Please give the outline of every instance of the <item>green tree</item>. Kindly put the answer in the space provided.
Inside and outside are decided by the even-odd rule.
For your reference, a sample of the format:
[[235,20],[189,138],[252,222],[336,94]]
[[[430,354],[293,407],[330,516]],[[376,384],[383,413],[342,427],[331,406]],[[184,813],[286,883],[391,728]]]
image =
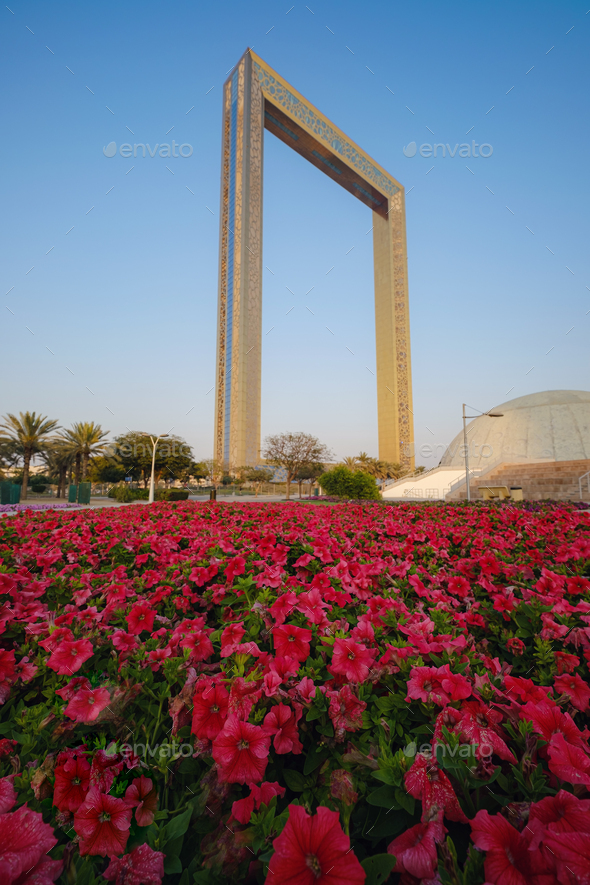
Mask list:
[[321,463],[311,463],[302,465],[295,475],[294,478],[298,484],[299,494],[299,499],[302,499],[302,482],[309,482],[309,494],[311,497],[311,488],[314,481],[318,480],[320,476],[324,474],[325,470],[325,465]]
[[334,496],[356,500],[361,499],[380,500],[380,494],[374,477],[364,471],[351,471],[342,464],[320,475],[319,482],[322,488],[329,494]]
[[211,459],[206,459],[203,463],[206,470],[205,478],[209,480],[212,485],[217,489],[222,480],[223,475],[226,471],[223,463],[213,458]]
[[81,480],[85,481],[88,470],[88,466],[91,455],[99,454],[103,452],[107,444],[105,438],[109,431],[103,431],[101,426],[92,422],[75,422],[71,428],[64,431],[61,436],[64,446],[70,450],[75,459],[75,484],[78,485]]
[[102,455],[94,458],[90,461],[88,473],[88,478],[91,482],[100,483],[117,483],[124,479],[126,474],[125,468],[119,459]]
[[[113,448],[113,453],[119,460],[125,471],[125,476],[130,476],[136,480],[141,480],[147,489],[151,475],[153,448],[149,434],[132,431],[116,438]],[[185,440],[177,436],[168,436],[160,440],[157,446],[154,470],[156,483],[163,477],[167,483],[174,480],[185,480],[195,463],[192,457],[192,449]],[[151,434],[152,438],[156,439],[157,435]]]
[[57,420],[49,419],[45,416],[28,411],[24,413],[19,413],[19,417],[9,413],[5,416],[0,428],[3,437],[17,443],[22,450],[23,466],[23,481],[21,497],[27,499],[27,490],[31,459],[38,453],[42,451],[47,447],[49,435],[58,427]]
[[328,448],[312,435],[301,432],[294,433],[284,433],[268,436],[265,440],[262,454],[268,463],[284,468],[286,473],[286,498],[289,499],[290,491],[290,485],[297,473],[305,464],[316,463],[331,460],[332,454]]
[[240,469],[239,474],[243,482],[247,482],[254,487],[256,496],[258,496],[262,483],[271,481],[274,475],[274,470],[269,468],[257,467],[245,467]]
[[54,483],[57,484],[57,498],[65,497],[65,490],[67,479],[67,474],[74,460],[74,456],[68,447],[58,441],[59,438],[50,442],[45,450],[41,453],[41,457]]
[[6,475],[4,471],[14,469],[18,464],[22,456],[22,448],[16,439],[0,438],[0,479],[4,479]]

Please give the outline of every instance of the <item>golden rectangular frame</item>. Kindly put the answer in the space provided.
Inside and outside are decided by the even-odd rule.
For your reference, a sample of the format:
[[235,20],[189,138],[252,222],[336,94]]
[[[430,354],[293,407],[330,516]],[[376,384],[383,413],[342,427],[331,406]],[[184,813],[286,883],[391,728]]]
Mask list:
[[379,458],[413,467],[413,424],[404,188],[395,180],[254,53],[248,49],[226,80],[223,90],[223,123],[215,425],[214,458],[230,467],[260,464],[261,381],[263,128],[267,129],[368,206],[373,211],[373,226]]

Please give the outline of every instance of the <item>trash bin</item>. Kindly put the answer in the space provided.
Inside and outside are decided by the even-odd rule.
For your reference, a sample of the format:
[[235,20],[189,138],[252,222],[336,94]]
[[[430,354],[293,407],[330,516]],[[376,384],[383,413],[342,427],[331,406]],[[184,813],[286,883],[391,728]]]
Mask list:
[[215,489],[211,489],[210,492],[210,496],[209,500],[212,501],[216,501],[217,499],[217,490]]
[[510,487],[510,498],[514,501],[523,501],[523,492],[522,487]]
[[21,486],[17,484],[11,484],[10,493],[10,498],[9,502],[11,505],[18,504],[20,501],[21,490]]
[[314,496],[319,496],[319,488],[315,488],[313,491]]
[[78,485],[77,500],[79,504],[90,504],[91,484],[90,482],[83,482]]
[[76,503],[77,495],[77,486],[74,484],[70,484],[68,491],[68,503]]
[[12,483],[9,481],[4,481],[0,483],[0,504],[5,505],[11,504],[10,502]]

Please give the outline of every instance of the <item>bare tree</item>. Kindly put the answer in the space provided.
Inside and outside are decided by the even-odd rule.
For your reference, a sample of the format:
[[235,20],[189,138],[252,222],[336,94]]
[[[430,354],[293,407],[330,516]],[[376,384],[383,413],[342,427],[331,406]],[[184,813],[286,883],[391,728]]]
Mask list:
[[291,482],[302,467],[308,464],[329,461],[333,456],[329,449],[314,436],[301,432],[294,433],[283,433],[270,436],[265,439],[262,455],[268,463],[284,468],[286,473],[286,496],[289,500]]

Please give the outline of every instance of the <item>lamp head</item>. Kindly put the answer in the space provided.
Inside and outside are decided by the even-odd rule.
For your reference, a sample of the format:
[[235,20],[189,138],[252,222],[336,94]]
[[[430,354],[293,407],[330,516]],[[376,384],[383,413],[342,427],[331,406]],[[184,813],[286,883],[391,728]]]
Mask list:
[[504,415],[503,413],[495,412],[488,412],[484,414],[488,415],[487,416],[495,418],[498,417],[503,417]]

